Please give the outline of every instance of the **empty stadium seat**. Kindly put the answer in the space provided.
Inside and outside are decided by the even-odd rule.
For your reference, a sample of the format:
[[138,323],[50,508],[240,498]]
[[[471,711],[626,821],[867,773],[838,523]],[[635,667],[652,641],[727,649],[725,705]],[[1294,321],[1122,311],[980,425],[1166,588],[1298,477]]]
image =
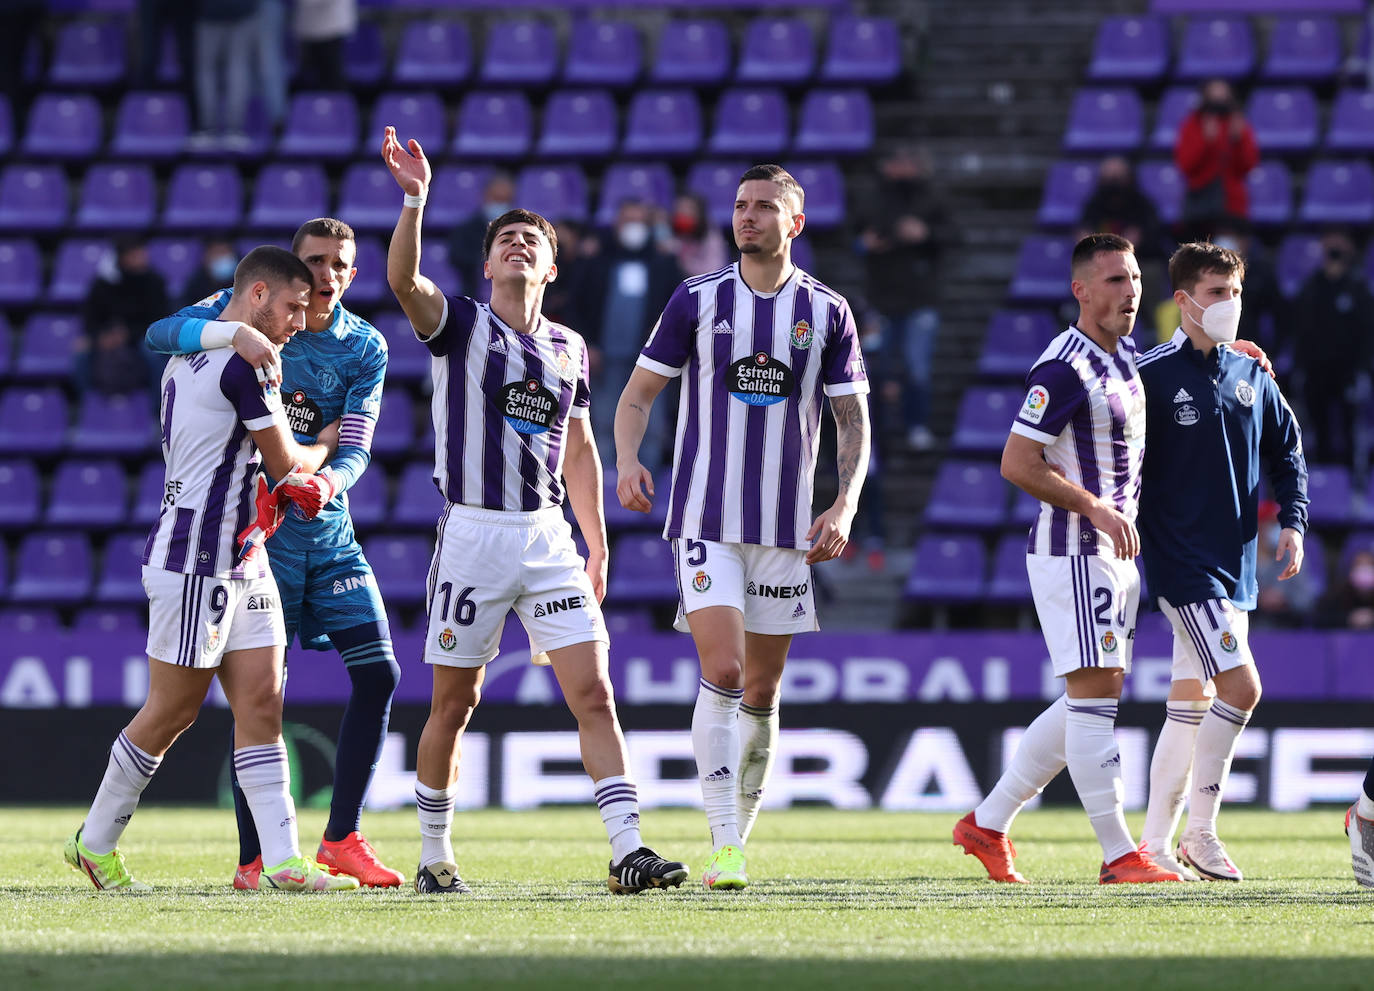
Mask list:
[[325,216],[329,207],[327,177],[322,167],[307,163],[294,164],[272,163],[265,166],[258,175],[250,208],[245,222],[252,228],[294,231],[305,218]]
[[713,131],[708,143],[708,150],[715,154],[734,154],[758,157],[777,157],[787,145],[789,134],[789,122],[786,102],[781,91],[776,89],[732,89],[723,93],[716,108]]
[[46,301],[54,303],[80,304],[85,298],[99,268],[112,253],[112,246],[106,239],[82,237],[64,239],[57,247],[52,266],[52,280],[45,295]]
[[169,181],[162,223],[164,227],[202,231],[231,230],[238,226],[242,215],[243,191],[238,170],[232,165],[185,164],[176,168]]
[[815,43],[809,23],[798,17],[760,17],[749,23],[742,45],[736,77],[740,82],[755,83],[795,84],[808,80],[813,72],[815,60]]
[[389,522],[388,478],[385,469],[379,465],[373,465],[360,476],[346,492],[350,515],[356,527],[365,530],[380,528]]
[[165,487],[165,465],[159,457],[145,463],[139,471],[135,487],[132,506],[128,521],[132,525],[148,528],[156,521],[161,511]]
[[661,28],[648,78],[654,83],[676,85],[712,85],[724,82],[730,71],[732,52],[729,36],[723,23],[710,19],[670,20]]
[[48,532],[31,533],[20,542],[16,559],[24,562],[24,567],[18,570],[11,585],[10,600],[17,603],[72,605],[84,602],[88,598],[92,583],[92,553],[89,539],[84,532]]
[[1114,152],[1132,152],[1138,148],[1143,138],[1144,116],[1140,100],[1134,89],[1120,88],[1084,88],[1075,93],[1064,138],[1064,146],[1068,151],[1101,153]]
[[413,138],[418,141],[428,154],[437,154],[445,148],[448,137],[445,106],[437,94],[430,92],[387,92],[379,95],[373,106],[370,128],[361,138],[360,152],[370,152],[387,125],[395,126],[399,140],[404,144]]
[[1185,197],[1186,183],[1173,162],[1167,161],[1140,162],[1136,170],[1138,184],[1154,205],[1160,220],[1167,224],[1173,224],[1181,218],[1183,202]]
[[1008,377],[1021,380],[1060,329],[1052,316],[1043,310],[1026,311],[1000,310],[993,314],[986,332],[977,369],[982,377]]
[[904,596],[910,600],[937,603],[964,602],[979,598],[985,589],[986,552],[980,537],[964,534],[927,534],[917,541],[910,573],[904,586]]
[[408,85],[435,87],[453,86],[465,81],[472,72],[472,55],[471,38],[465,26],[459,22],[439,21],[418,18],[405,25],[398,43],[392,77],[395,82]]
[[834,228],[844,224],[847,215],[843,174],[836,163],[824,161],[794,164],[789,167],[789,171],[805,189],[805,206],[806,226],[818,229]]
[[1309,517],[1313,525],[1319,527],[1328,525],[1342,527],[1357,523],[1357,518],[1354,498],[1355,492],[1349,469],[1342,465],[1309,465],[1308,474]]
[[573,165],[556,166],[526,166],[517,176],[517,200],[525,207],[555,222],[566,219],[585,220],[588,214],[588,199],[586,177],[580,167]]
[[147,165],[105,164],[93,165],[84,176],[74,226],[85,230],[138,231],[152,226],[156,210],[156,188],[152,170]]
[[610,557],[607,597],[620,604],[666,604],[677,600],[679,595],[675,573],[675,565],[669,543],[656,534],[626,534],[617,539]]
[[432,458],[411,462],[402,472],[398,482],[391,521],[395,526],[433,531],[446,502],[433,482],[434,467]]
[[[431,359],[429,351],[416,339],[408,318],[402,313],[395,311],[375,314],[371,321],[387,340],[389,348],[387,371],[387,381],[393,379],[416,382],[428,380],[431,372]],[[391,393],[387,392],[383,399],[383,413],[385,416]],[[436,281],[442,291],[450,293],[456,291]],[[425,260],[427,269],[429,252],[427,247]]]
[[[666,471],[660,472],[655,482],[655,491],[661,495],[655,498],[648,514],[623,508],[616,494],[616,473],[607,471],[603,478],[603,502],[605,509],[605,520],[608,531],[615,533],[624,531],[647,530],[658,534],[663,528],[668,512],[668,498],[672,480]],[[571,514],[568,519],[576,525]],[[572,507],[566,506],[569,513]]]
[[1256,59],[1254,37],[1249,21],[1243,18],[1225,17],[1206,18],[1201,16],[1192,19],[1187,23],[1180,46],[1174,76],[1181,81],[1197,81],[1214,78],[1236,80],[1248,77],[1253,70]]
[[174,237],[157,237],[149,240],[148,247],[151,264],[166,280],[170,294],[176,299],[192,273],[199,268],[202,255],[201,241],[192,238]]
[[1119,82],[1148,83],[1161,79],[1167,69],[1170,55],[1170,41],[1166,20],[1155,17],[1117,16],[1104,18],[1099,25],[1094,45],[1093,56],[1087,72],[1088,78],[1100,82]]
[[56,230],[64,226],[68,216],[68,193],[66,177],[61,167],[11,164],[0,175],[0,229],[27,233]]
[[336,215],[347,218],[347,222],[358,232],[374,232],[389,231],[394,228],[399,214],[396,197],[399,190],[388,168],[379,162],[355,162],[346,169],[341,182]]
[[924,516],[927,525],[938,528],[998,528],[1006,521],[1007,490],[997,463],[951,459],[945,461],[938,470]]
[[1288,166],[1280,160],[1263,160],[1245,177],[1249,196],[1249,219],[1256,225],[1282,225],[1288,223],[1292,216],[1292,179]]
[[1342,49],[1338,25],[1333,18],[1296,15],[1280,17],[1275,20],[1271,34],[1268,54],[1260,70],[1263,79],[1319,82],[1335,77],[1341,69]]
[[550,83],[556,71],[558,60],[558,49],[552,26],[546,22],[524,19],[493,23],[488,30],[479,77],[482,83],[492,85],[538,86]]
[[1255,133],[1256,142],[1266,156],[1273,154],[1308,154],[1317,144],[1319,114],[1316,100],[1310,89],[1302,87],[1261,87],[1253,92],[1249,100],[1247,114]]
[[1010,428],[1024,395],[1023,390],[1018,387],[986,386],[973,386],[966,390],[961,400],[955,428],[950,444],[951,451],[974,454],[999,454],[1005,445]]
[[101,145],[103,129],[100,107],[95,98],[86,94],[66,94],[44,93],[35,99],[29,111],[27,126],[20,149],[31,157],[45,159],[87,159],[95,155]]
[[353,33],[346,38],[343,61],[344,74],[348,82],[356,86],[375,86],[383,80],[387,70],[387,55],[381,28],[377,22],[369,20],[360,20]]
[[624,87],[633,83],[640,75],[643,57],[641,40],[637,27],[631,22],[584,18],[575,22],[572,28],[562,79],[566,84]]
[[73,451],[130,455],[157,451],[158,429],[145,381],[129,383],[131,391],[125,394],[109,395],[92,392],[83,397],[67,447]]
[[[105,606],[93,606],[77,610],[73,616],[71,629],[89,631],[98,635],[125,634],[137,634],[147,630],[146,609],[113,603]],[[146,601],[139,578],[139,597],[125,602]],[[102,597],[97,589],[96,596],[98,600]]]
[[1022,533],[1007,533],[1000,538],[994,551],[988,584],[984,594],[988,601],[1009,604],[1030,604],[1033,598],[1026,563],[1027,537]]
[[610,94],[603,90],[579,90],[553,93],[544,108],[542,131],[536,150],[541,156],[569,158],[610,156],[616,145],[618,126],[616,106]]
[[289,104],[283,134],[275,149],[280,157],[334,160],[348,158],[356,150],[359,139],[359,121],[357,104],[352,92],[306,92],[294,94]]
[[793,150],[798,153],[819,154],[854,154],[866,152],[872,147],[875,135],[872,103],[867,91],[855,89],[829,89],[815,88],[806,94],[801,107]]
[[1085,161],[1061,161],[1052,165],[1046,178],[1037,220],[1042,226],[1067,227],[1075,225],[1079,222],[1083,206],[1094,190],[1097,182],[1097,169]]
[[1010,296],[1017,301],[1059,302],[1069,295],[1069,264],[1073,242],[1068,238],[1046,235],[1031,235],[1022,242],[1015,273],[1010,288]]
[[1173,150],[1182,122],[1197,104],[1199,98],[1196,88],[1192,86],[1175,86],[1165,90],[1158,101],[1154,125],[1151,131],[1148,144],[1151,151],[1169,153]]
[[84,328],[81,318],[72,313],[38,312],[29,317],[20,332],[19,348],[14,369],[14,377],[26,379],[68,379],[73,373],[77,348],[84,343]]
[[527,97],[520,91],[472,91],[465,96],[461,104],[452,151],[459,155],[478,158],[521,158],[530,149],[533,124],[532,111]]
[[36,243],[30,239],[0,239],[0,304],[17,304],[26,305],[37,299],[41,290],[41,257]]
[[115,156],[155,159],[173,158],[183,152],[190,130],[190,115],[185,96],[176,92],[129,91],[122,97],[117,111],[109,152]]
[[[56,635],[63,631],[64,626],[56,610],[51,608],[27,607],[0,608],[0,628],[24,634],[47,634]],[[7,587],[7,556],[3,543],[0,543],[0,595],[4,595],[4,591]]]
[[483,190],[489,178],[491,171],[489,167],[480,165],[462,166],[439,166],[432,180],[425,215],[426,224],[441,229],[457,225],[472,216],[481,206]]
[[828,31],[826,54],[819,75],[821,81],[831,83],[883,84],[895,80],[901,73],[900,41],[895,23],[890,18],[841,15],[832,18]]
[[41,486],[39,474],[32,462],[26,459],[0,459],[0,528],[8,529],[29,528],[38,522],[40,511]]
[[58,25],[49,72],[49,81],[60,86],[95,88],[114,84],[126,77],[125,55],[126,45],[123,21],[118,20],[74,21]]
[[1275,267],[1281,290],[1285,296],[1293,296],[1304,281],[1321,264],[1324,250],[1319,238],[1309,234],[1288,234],[1280,241]]
[[116,461],[78,459],[61,462],[53,476],[44,522],[51,527],[75,527],[94,530],[110,528],[122,523],[126,515],[127,502],[124,472]]
[[1351,161],[1321,161],[1313,163],[1307,172],[1304,196],[1298,218],[1301,222],[1319,224],[1367,224],[1374,220],[1374,172],[1366,161],[1355,160]]
[[372,443],[372,453],[385,456],[407,454],[419,449],[414,446],[416,412],[413,401],[407,393],[399,390],[393,390],[384,395],[382,407],[374,433]]
[[689,169],[685,189],[702,197],[705,202],[710,222],[716,225],[730,224],[733,212],[733,205],[739,185],[740,176],[750,167],[750,163],[743,161],[721,162],[699,161],[693,163]]
[[433,536],[372,536],[363,543],[364,553],[375,574],[378,587],[386,602],[401,606],[412,607],[425,603],[426,581],[432,557]]
[[607,169],[601,181],[599,202],[594,221],[599,226],[607,227],[613,225],[618,206],[623,200],[632,199],[651,204],[666,211],[671,207],[675,185],[672,173],[666,165],[659,163],[634,164],[630,163],[613,163]]
[[627,115],[622,151],[631,155],[680,157],[692,154],[701,145],[702,135],[701,109],[696,95],[689,90],[640,90],[633,97]]
[[1366,153],[1374,152],[1374,92],[1362,89],[1344,89],[1338,92],[1332,104],[1329,125],[1325,140],[1327,148],[1332,151]]

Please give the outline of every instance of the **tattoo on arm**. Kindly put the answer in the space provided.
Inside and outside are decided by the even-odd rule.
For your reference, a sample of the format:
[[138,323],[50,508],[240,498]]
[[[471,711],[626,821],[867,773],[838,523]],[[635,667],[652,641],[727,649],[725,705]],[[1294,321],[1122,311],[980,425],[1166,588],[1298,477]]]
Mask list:
[[837,427],[837,462],[840,491],[856,497],[867,474],[869,458],[870,433],[866,401],[860,394],[831,397],[830,404]]

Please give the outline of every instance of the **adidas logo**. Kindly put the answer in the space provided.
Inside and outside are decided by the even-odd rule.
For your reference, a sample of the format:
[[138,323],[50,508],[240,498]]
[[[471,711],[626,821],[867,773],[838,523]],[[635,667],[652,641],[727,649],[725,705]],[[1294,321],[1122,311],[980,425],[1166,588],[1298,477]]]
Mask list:
[[802,604],[798,603],[792,613],[792,619],[800,618],[806,616],[806,610]]
[[1210,795],[1218,795],[1220,792],[1220,788],[1219,784],[1209,784],[1211,785],[1203,786],[1198,789],[1200,793]]
[[1107,761],[1100,764],[1101,769],[1115,766],[1119,766],[1121,762],[1119,753]]
[[714,324],[713,333],[718,334],[732,334],[733,330],[727,321],[723,317]]
[[507,346],[503,338],[497,337],[492,339],[489,345],[489,351],[501,354],[507,354]]
[[1187,389],[1180,388],[1173,398],[1173,403],[1193,402],[1193,397],[1185,390]]
[[723,766],[707,775],[704,780],[708,782],[731,780],[733,776],[729,768]]
[[752,801],[757,801],[761,799],[764,793],[764,789],[761,788],[756,791],[743,793],[745,798]]
[[127,826],[132,817],[132,813],[127,815],[116,817],[114,821],[118,824]]
[[640,817],[638,813],[631,813],[622,820],[622,824],[625,825],[638,824],[640,821]]

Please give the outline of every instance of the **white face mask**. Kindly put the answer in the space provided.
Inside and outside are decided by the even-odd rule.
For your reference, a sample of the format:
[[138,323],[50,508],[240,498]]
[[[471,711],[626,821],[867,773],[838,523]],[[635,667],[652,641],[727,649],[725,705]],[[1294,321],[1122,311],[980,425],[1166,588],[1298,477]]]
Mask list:
[[619,230],[619,241],[628,251],[639,251],[648,243],[652,231],[648,224],[641,221],[630,221],[623,224]]
[[[1241,312],[1241,298],[1231,297],[1217,302],[1203,309],[1200,327],[1209,338],[1218,343],[1230,343],[1236,340]],[[1185,292],[1189,299],[1197,305],[1202,306],[1190,295]]]

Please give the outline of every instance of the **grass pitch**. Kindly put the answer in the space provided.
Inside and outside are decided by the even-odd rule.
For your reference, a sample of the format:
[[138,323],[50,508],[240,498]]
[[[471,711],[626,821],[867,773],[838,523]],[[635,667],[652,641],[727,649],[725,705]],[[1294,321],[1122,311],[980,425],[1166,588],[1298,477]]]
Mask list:
[[[135,876],[156,886],[154,895],[102,895],[61,862],[61,844],[85,810],[0,808],[0,986],[11,989],[379,987],[460,986],[593,988],[812,987],[1187,988],[1366,987],[1374,954],[1374,893],[1356,889],[1338,810],[1279,814],[1225,809],[1222,832],[1248,879],[1242,884],[1098,886],[1099,851],[1080,810],[1031,811],[1020,816],[1014,834],[1028,886],[995,885],[949,841],[955,815],[860,813],[809,810],[763,813],[750,848],[751,887],[742,893],[711,893],[690,882],[680,889],[618,898],[605,891],[606,846],[594,810],[459,813],[454,826],[462,874],[475,890],[471,898],[422,898],[409,889],[322,895],[234,892],[229,885],[236,853],[231,812],[153,807],[140,810],[122,845]],[[646,839],[663,854],[687,860],[697,876],[709,852],[701,812],[657,810],[646,814]],[[386,861],[410,874],[420,846],[413,812],[367,815],[367,832]],[[324,814],[303,809],[302,837],[319,837]]]

